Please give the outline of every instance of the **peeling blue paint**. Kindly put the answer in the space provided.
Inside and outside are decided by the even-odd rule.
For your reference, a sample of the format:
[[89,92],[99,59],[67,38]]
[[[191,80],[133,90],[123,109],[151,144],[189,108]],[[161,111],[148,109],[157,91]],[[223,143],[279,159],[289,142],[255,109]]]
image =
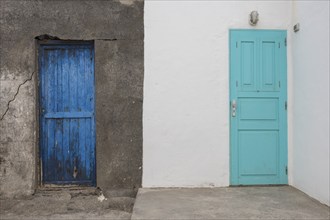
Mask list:
[[42,182],[45,184],[49,183],[54,184],[72,184],[95,185],[96,174],[95,169],[95,133],[94,94],[94,51],[93,42],[76,42],[71,43],[64,41],[49,41],[46,43],[41,43],[39,47],[40,99],[40,146],[42,165]]

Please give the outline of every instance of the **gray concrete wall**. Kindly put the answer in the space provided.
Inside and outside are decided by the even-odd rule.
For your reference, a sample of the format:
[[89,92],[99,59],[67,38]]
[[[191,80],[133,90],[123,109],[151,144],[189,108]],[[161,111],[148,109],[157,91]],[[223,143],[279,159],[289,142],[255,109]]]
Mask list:
[[144,52],[143,1],[122,0],[118,1],[1,1],[0,36],[0,51],[1,65],[0,88],[0,169],[1,197],[11,197],[31,194],[38,186],[38,113],[37,85],[38,73],[36,69],[37,61],[36,53],[37,47],[35,37],[44,34],[56,36],[61,39],[84,40],[95,40],[96,115],[97,186],[104,190],[125,189],[131,190],[141,186],[142,164],[142,117],[143,77],[144,69],[143,62]]

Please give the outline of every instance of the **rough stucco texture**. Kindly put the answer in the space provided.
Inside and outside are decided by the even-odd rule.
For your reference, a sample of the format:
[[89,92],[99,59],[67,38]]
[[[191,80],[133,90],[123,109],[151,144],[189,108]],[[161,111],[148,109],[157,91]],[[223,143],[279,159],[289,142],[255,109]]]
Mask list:
[[105,190],[138,188],[141,184],[142,166],[142,106],[143,84],[143,40],[144,36],[143,25],[143,1],[122,1],[0,1],[1,14],[0,25],[1,46],[0,50],[1,66],[0,89],[0,117],[4,117],[0,120],[0,167],[1,197],[11,197],[31,194],[38,185],[37,154],[38,156],[37,85],[38,74],[35,70],[36,64],[36,36],[46,34],[64,39],[81,40],[95,40],[96,116],[97,185]]

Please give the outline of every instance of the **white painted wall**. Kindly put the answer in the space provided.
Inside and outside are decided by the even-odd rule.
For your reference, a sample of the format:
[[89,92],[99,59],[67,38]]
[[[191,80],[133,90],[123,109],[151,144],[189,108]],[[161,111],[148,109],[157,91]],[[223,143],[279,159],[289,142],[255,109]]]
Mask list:
[[[145,71],[143,121],[143,187],[192,187],[225,186],[229,185],[229,59],[228,38],[229,28],[253,28],[248,23],[248,15],[253,10],[258,10],[261,19],[255,29],[291,29],[292,2],[286,1],[241,1],[237,2],[229,1],[156,1],[146,0],[145,5]],[[289,85],[292,81],[291,52],[291,32],[288,32],[288,71]],[[290,121],[293,113],[289,112],[289,143],[291,143],[292,125]],[[291,96],[291,85],[289,87],[289,109],[292,109],[290,104]],[[292,152],[289,146],[289,159]]]
[[293,129],[294,133],[293,144],[294,142],[293,155],[293,185],[302,191],[328,205],[330,205],[329,198],[329,159],[330,155],[329,148],[329,1],[296,1],[293,6],[293,23],[299,22],[301,30],[292,36],[293,46],[293,67],[294,89],[293,93],[294,101]]

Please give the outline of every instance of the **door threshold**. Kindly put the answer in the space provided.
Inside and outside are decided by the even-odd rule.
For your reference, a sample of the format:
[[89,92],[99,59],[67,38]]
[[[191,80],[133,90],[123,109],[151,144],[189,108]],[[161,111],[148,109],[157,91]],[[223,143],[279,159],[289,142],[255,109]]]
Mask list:
[[98,195],[101,191],[99,187],[84,186],[76,185],[60,185],[46,184],[48,185],[43,185],[39,187],[35,190],[35,193],[39,193],[56,192],[70,192],[86,194],[93,194]]
[[228,187],[234,187],[232,188],[239,187],[279,187],[288,186],[288,184],[266,184],[260,185],[256,184],[254,185],[231,185]]

